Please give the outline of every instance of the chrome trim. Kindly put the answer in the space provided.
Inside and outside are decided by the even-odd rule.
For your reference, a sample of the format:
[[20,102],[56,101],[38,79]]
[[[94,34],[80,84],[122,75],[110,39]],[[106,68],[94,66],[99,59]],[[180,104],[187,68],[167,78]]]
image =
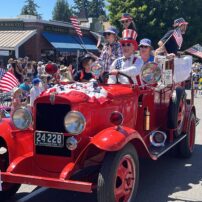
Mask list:
[[[163,147],[165,144],[165,140],[166,142],[167,137],[166,133],[162,131],[153,131],[150,133],[150,137],[148,138],[150,138],[150,142],[153,146],[158,147]],[[158,133],[162,134],[164,138],[163,142],[159,143],[157,143],[154,141],[154,137],[156,133]]]
[[[12,122],[16,128],[20,129],[21,130],[27,130],[25,129],[29,128],[29,126],[33,123],[33,119],[32,114],[30,111],[31,110],[29,110],[25,107],[19,107],[21,108],[17,108],[13,113],[11,118]],[[13,120],[13,117],[16,111],[18,111],[19,110],[23,110],[28,113],[31,119],[30,118],[30,123],[27,127],[23,128],[18,128],[15,124]]]
[[51,94],[50,92],[49,99],[51,104],[54,105],[55,103],[55,98],[56,92],[52,92]]
[[76,139],[72,136],[73,137],[68,137],[66,140],[65,145],[67,149],[71,150],[71,151],[76,149],[78,145],[78,143],[77,139]]
[[[86,120],[84,116],[81,112],[77,111],[69,111],[64,118],[64,125],[65,129],[67,132],[73,135],[78,135],[84,131],[86,127]],[[66,130],[65,121],[66,117],[69,116],[70,113],[75,113],[79,115],[84,121],[84,123],[83,130],[77,133],[71,133],[67,130]]]
[[186,138],[187,134],[184,135],[175,142],[172,144],[170,145],[172,146],[167,147],[167,148],[157,155],[156,154],[157,158],[158,158],[164,154],[173,147],[177,144],[182,140],[185,138]]

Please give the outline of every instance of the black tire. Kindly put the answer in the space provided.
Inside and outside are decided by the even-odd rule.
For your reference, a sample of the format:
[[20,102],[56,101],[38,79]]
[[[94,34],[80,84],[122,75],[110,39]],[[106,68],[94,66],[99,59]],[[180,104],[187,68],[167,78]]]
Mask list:
[[[2,185],[2,191],[0,191],[0,200],[1,202],[5,201],[14,195],[15,195],[15,194],[18,190],[20,188],[20,184],[8,183],[3,182]],[[4,152],[6,153],[0,154],[0,170],[2,171],[6,171],[6,170],[8,166],[8,151]],[[5,148],[4,146],[0,145],[0,148],[4,147]],[[6,190],[5,188],[6,186]]]
[[[176,137],[180,135],[181,135],[183,129],[185,117],[186,98],[186,96],[185,89],[181,87],[177,87],[175,90],[175,92],[172,97],[172,99],[170,102],[168,114],[168,128],[172,129],[176,129],[174,132],[174,134]],[[179,123],[178,117],[179,113],[181,113],[183,114],[182,119]],[[184,105],[181,105],[182,104]]]
[[[139,176],[139,162],[137,153],[133,145],[129,144],[121,150],[117,152],[108,153],[105,158],[102,166],[98,176],[97,191],[97,196],[98,202],[114,202],[118,200],[115,200],[115,187],[119,186],[120,187],[122,183],[121,179],[117,175],[117,171],[120,165],[119,165],[122,161],[121,165],[129,168],[127,160],[124,163],[124,160],[128,158],[131,162],[133,165],[135,169],[131,169],[135,172],[130,175],[134,176],[135,181],[123,182],[127,183],[131,183],[133,188],[125,190],[124,191],[132,190],[131,192],[129,191],[128,196],[123,196],[125,197],[129,197],[128,202],[133,201],[136,195],[138,186]],[[134,179],[132,178],[128,178],[129,180]],[[121,201],[123,200],[119,200],[117,201]]]
[[194,149],[195,136],[196,126],[196,117],[194,113],[192,112],[190,116],[190,117],[188,125],[187,135],[185,139],[182,140],[179,144],[179,156],[183,158],[187,158],[191,157],[192,154]]

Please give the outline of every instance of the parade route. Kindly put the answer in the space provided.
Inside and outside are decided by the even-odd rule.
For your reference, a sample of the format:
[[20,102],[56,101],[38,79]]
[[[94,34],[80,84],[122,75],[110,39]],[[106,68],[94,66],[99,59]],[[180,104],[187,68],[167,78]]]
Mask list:
[[[201,121],[197,127],[196,139],[195,144],[195,150],[192,158],[188,159],[180,159],[171,157],[168,155],[164,156],[157,161],[145,160],[141,160],[140,165],[140,181],[136,202],[141,202],[202,202],[202,165],[201,161],[202,155],[202,123]],[[9,200],[9,202],[53,202],[57,201],[58,202],[96,202],[96,194],[83,194],[75,192],[70,192],[61,190],[42,188],[38,188],[34,186],[23,185],[18,192],[15,197]],[[202,120],[202,106],[201,108],[202,96],[200,95],[195,99],[195,103],[197,110],[197,117]]]

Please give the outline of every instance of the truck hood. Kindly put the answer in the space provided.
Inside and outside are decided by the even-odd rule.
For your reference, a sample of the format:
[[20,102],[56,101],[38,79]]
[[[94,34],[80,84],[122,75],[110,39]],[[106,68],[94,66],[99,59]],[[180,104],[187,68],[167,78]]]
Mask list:
[[95,87],[94,87],[92,82],[86,83],[82,83],[76,82],[76,83],[64,85],[56,85],[53,87],[43,92],[42,93],[39,99],[44,99],[41,97],[45,97],[49,96],[50,101],[53,96],[62,98],[67,100],[72,103],[85,102],[96,102],[96,101],[102,104],[109,100],[113,99],[117,97],[130,95],[133,94],[134,90],[130,85],[121,84],[103,85]]

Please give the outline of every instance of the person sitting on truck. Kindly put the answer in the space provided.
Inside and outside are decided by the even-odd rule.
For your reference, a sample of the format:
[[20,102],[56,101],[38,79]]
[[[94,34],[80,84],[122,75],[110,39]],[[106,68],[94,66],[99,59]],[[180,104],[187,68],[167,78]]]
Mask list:
[[154,61],[154,57],[152,52],[153,48],[151,44],[151,40],[146,38],[145,38],[141,40],[140,39],[139,47],[140,51],[140,55],[145,64],[149,62],[153,62]]
[[119,20],[121,23],[123,28],[123,32],[125,29],[131,29],[135,31],[136,34],[135,41],[138,35],[135,23],[132,16],[128,13],[123,13],[120,20]]
[[[138,83],[136,76],[140,74],[141,70],[142,67],[144,63],[142,59],[138,57],[136,57],[134,53],[138,49],[138,45],[136,40],[136,34],[134,30],[129,29],[125,29],[123,32],[123,35],[121,40],[120,41],[121,44],[123,49],[123,57],[121,57],[115,60],[112,64],[110,69],[110,73],[111,75],[109,76],[108,83],[111,84],[116,83],[116,76],[119,72],[122,73],[123,73],[131,77],[134,83]],[[119,82],[125,84],[126,84],[129,82],[127,78],[123,76],[119,76]]]
[[161,39],[158,43],[159,48],[156,50],[156,54],[164,53],[167,54],[171,54],[176,55],[178,50],[180,50],[183,42],[183,36],[186,32],[187,27],[188,23],[188,22],[185,21],[184,18],[180,18],[175,20],[173,25],[174,29],[171,30],[166,33]]
[[93,76],[91,72],[91,66],[94,61],[94,58],[89,54],[87,54],[83,56],[80,61],[80,70],[74,73],[73,77],[75,81],[80,81],[80,82],[84,81],[88,81],[93,78]]

